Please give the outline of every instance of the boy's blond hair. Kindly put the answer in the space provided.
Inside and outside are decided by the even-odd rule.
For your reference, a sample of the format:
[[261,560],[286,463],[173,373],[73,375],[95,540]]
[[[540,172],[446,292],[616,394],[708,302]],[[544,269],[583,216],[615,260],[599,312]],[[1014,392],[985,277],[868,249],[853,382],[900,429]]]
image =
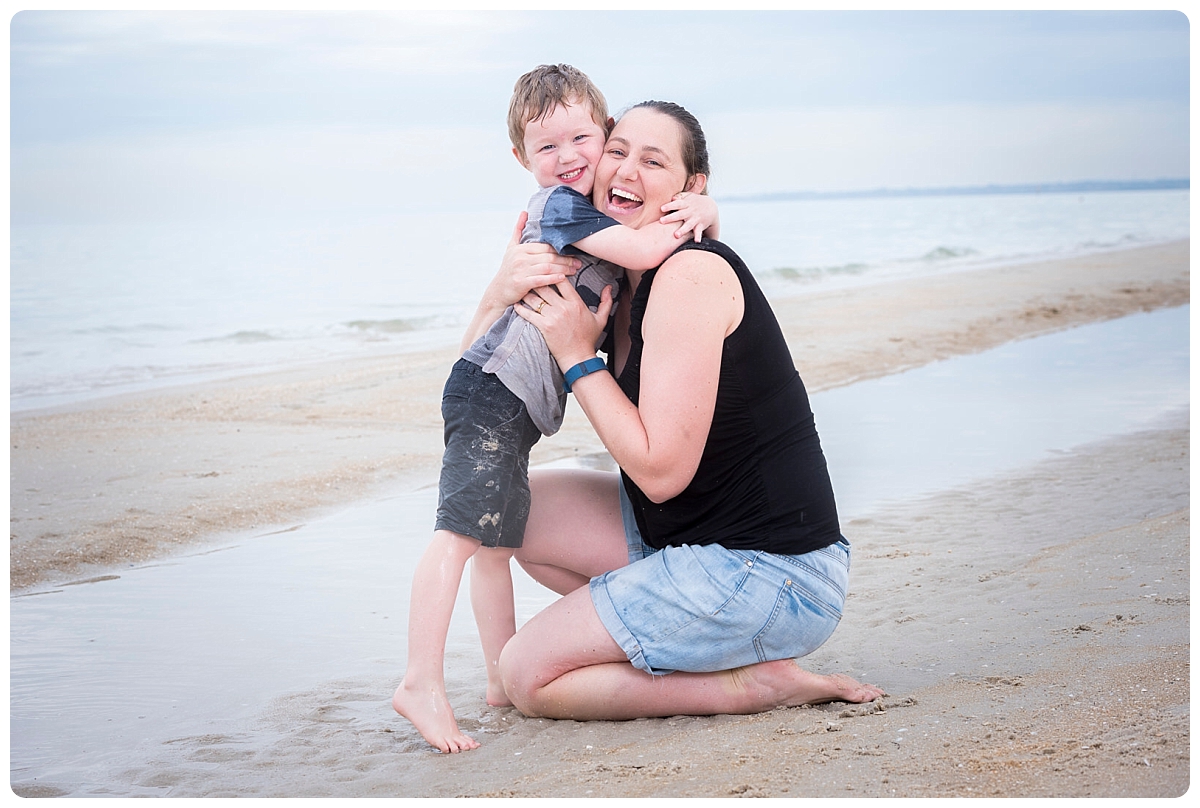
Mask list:
[[557,107],[587,102],[590,106],[592,119],[607,133],[608,112],[606,101],[602,93],[583,72],[567,64],[542,65],[520,77],[515,85],[509,109],[507,122],[510,139],[523,163],[528,159],[524,147],[524,136],[527,125],[548,115]]

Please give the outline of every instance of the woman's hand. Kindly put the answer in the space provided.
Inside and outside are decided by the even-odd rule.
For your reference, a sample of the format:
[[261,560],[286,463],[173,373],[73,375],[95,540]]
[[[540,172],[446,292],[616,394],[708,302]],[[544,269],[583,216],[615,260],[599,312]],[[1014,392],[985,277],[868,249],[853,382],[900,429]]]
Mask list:
[[707,195],[693,192],[681,192],[674,195],[673,199],[661,206],[661,210],[669,215],[662,216],[659,221],[664,224],[678,222],[682,223],[673,234],[678,238],[691,233],[695,241],[699,242],[704,234],[715,240],[719,235],[719,213],[715,201]]
[[534,242],[522,244],[520,238],[528,217],[527,212],[521,212],[511,239],[506,249],[499,269],[485,290],[474,316],[465,333],[460,348],[464,350],[487,331],[508,306],[515,304],[532,290],[565,281],[566,277],[575,273],[582,264],[578,258],[559,255],[550,245]]
[[533,289],[557,284],[576,272],[582,264],[578,258],[560,255],[550,245],[538,242],[520,243],[520,238],[528,217],[527,212],[521,212],[511,239],[504,254],[500,268],[485,292],[485,299],[490,298],[503,308],[514,304]]
[[602,291],[601,300],[596,312],[590,310],[570,283],[563,281],[552,287],[545,287],[531,291],[523,298],[523,305],[516,305],[514,309],[518,315],[536,326],[542,334],[553,356],[563,371],[596,355],[596,342],[606,326],[613,303],[611,287],[607,285]]

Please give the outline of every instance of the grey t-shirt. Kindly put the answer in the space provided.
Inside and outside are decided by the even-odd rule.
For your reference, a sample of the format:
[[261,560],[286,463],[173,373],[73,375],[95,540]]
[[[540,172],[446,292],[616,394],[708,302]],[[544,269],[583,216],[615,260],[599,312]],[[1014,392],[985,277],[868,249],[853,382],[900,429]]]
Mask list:
[[[463,357],[495,375],[524,402],[534,423],[545,436],[553,435],[561,426],[566,398],[562,374],[539,330],[519,316],[510,306],[491,328],[464,352]],[[532,196],[527,209],[529,217],[521,238],[522,243],[535,241],[550,244],[560,253],[578,257],[584,264],[569,280],[587,305],[595,312],[605,286],[612,286],[615,299],[622,268],[584,253],[571,245],[588,236],[619,223],[598,211],[586,197],[564,185],[541,189]],[[606,337],[602,333],[597,348]]]

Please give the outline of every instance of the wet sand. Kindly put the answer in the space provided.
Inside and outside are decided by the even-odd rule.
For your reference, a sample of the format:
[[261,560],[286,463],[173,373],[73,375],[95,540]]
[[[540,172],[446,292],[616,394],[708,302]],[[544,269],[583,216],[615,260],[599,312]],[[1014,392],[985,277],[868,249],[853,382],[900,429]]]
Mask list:
[[[843,670],[886,687],[892,695],[875,706],[778,710],[764,715],[583,724],[525,719],[513,711],[486,709],[475,682],[451,682],[453,702],[485,746],[467,755],[439,756],[381,708],[400,671],[281,698],[243,735],[211,734],[178,738],[120,777],[132,790],[176,795],[661,796],[1178,796],[1189,781],[1189,430],[1185,413],[1140,433],[1089,445],[1028,468],[855,519],[845,526],[857,550],[846,617],[831,641],[804,663],[819,671]],[[452,350],[292,371],[12,416],[10,584],[18,591],[193,547],[233,531],[282,525],[388,488],[421,486],[433,480],[440,454],[439,394]],[[1073,325],[1189,301],[1188,244],[1184,243],[832,292],[775,303],[808,387],[822,389]],[[600,446],[580,413],[573,412],[562,434],[539,445],[535,462],[596,452]],[[56,785],[13,779],[20,795],[64,793]]]

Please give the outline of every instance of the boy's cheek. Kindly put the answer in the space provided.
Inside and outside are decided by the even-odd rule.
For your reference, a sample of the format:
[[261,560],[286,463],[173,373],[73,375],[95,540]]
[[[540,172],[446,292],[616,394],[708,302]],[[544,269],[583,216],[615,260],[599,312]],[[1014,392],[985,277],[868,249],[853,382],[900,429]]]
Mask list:
[[576,191],[590,199],[593,191],[595,180],[595,169],[593,165],[585,175],[583,183],[576,186]]

